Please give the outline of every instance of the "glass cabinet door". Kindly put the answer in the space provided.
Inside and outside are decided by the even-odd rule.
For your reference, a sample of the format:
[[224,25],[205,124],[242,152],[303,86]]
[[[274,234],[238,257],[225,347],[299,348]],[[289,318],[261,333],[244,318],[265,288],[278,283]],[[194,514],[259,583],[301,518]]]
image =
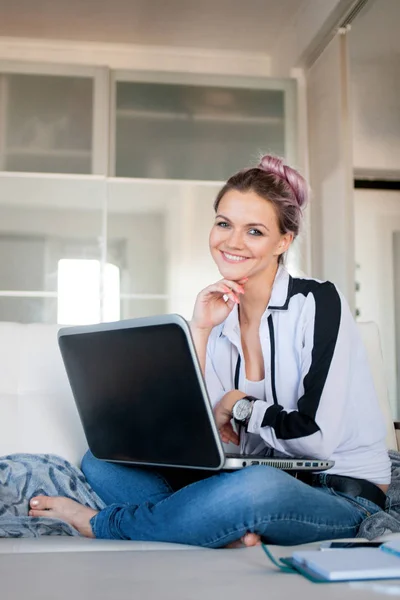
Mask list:
[[70,67],[45,68],[37,66],[6,64],[0,63],[0,170],[18,172],[64,173],[88,174],[101,172],[96,164],[99,152],[107,153],[107,144],[103,149],[95,150],[95,127],[101,127],[100,120],[95,118],[95,108],[99,101],[96,97],[96,69],[75,70]]
[[21,173],[0,173],[0,321],[37,322],[68,324],[94,323],[102,320],[101,295],[102,291],[100,278],[105,254],[104,217],[106,194],[104,178],[92,176],[45,175]]
[[282,156],[291,157],[294,121],[291,109],[295,91],[293,81],[282,82],[271,80],[252,82],[248,87],[224,83],[185,83],[173,83],[124,80],[128,75],[117,75],[115,87],[115,176],[120,177],[222,181],[241,168],[255,163],[261,154],[269,152]]
[[109,178],[107,182],[107,264],[119,274],[120,290],[120,318],[133,318],[165,313],[168,299],[167,290],[168,251],[166,238],[168,217],[167,206],[168,191],[162,186],[136,180]]

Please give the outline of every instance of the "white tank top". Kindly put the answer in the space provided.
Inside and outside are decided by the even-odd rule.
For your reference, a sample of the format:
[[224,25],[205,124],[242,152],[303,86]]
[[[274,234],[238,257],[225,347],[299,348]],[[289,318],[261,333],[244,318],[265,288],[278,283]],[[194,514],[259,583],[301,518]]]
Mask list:
[[247,395],[252,396],[260,400],[266,400],[265,393],[265,379],[258,381],[252,381],[245,378],[245,388],[244,390]]

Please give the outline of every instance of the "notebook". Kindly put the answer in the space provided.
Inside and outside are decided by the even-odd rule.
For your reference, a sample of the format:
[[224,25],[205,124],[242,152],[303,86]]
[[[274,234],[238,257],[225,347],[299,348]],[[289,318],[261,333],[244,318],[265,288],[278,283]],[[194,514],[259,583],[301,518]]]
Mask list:
[[400,539],[385,543],[378,548],[365,548],[335,549],[328,552],[314,551],[298,551],[293,553],[291,559],[285,559],[285,563],[293,567],[301,573],[314,581],[326,582],[360,580],[368,580],[400,578]]

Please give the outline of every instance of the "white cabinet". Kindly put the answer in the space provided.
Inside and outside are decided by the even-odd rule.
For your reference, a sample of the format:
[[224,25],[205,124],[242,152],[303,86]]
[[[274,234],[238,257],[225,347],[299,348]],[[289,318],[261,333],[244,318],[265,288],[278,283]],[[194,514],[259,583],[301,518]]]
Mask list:
[[239,169],[254,163],[261,153],[269,152],[284,156],[291,162],[296,158],[296,85],[294,80],[261,79],[226,76],[110,71],[106,68],[10,62],[0,60],[0,170],[14,172],[97,174],[128,178],[222,181]]
[[295,161],[296,124],[295,119],[296,94],[294,81],[212,76],[122,72],[111,73],[105,68],[24,64],[0,62],[0,320],[55,322],[59,319],[75,322],[135,317],[177,311],[189,319],[197,291],[219,277],[208,251],[208,233],[213,221],[213,201],[222,181],[238,169],[255,164],[261,153],[274,152]]

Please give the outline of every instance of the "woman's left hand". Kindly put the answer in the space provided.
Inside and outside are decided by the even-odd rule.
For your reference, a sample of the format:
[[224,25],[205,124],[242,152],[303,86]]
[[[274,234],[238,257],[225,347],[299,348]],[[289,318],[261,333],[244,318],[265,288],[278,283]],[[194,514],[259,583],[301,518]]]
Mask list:
[[214,408],[214,416],[222,441],[226,443],[231,442],[237,445],[239,444],[239,436],[234,430],[231,423],[233,406],[239,399],[243,398],[247,395],[239,390],[232,390],[224,395],[222,399],[218,402]]

